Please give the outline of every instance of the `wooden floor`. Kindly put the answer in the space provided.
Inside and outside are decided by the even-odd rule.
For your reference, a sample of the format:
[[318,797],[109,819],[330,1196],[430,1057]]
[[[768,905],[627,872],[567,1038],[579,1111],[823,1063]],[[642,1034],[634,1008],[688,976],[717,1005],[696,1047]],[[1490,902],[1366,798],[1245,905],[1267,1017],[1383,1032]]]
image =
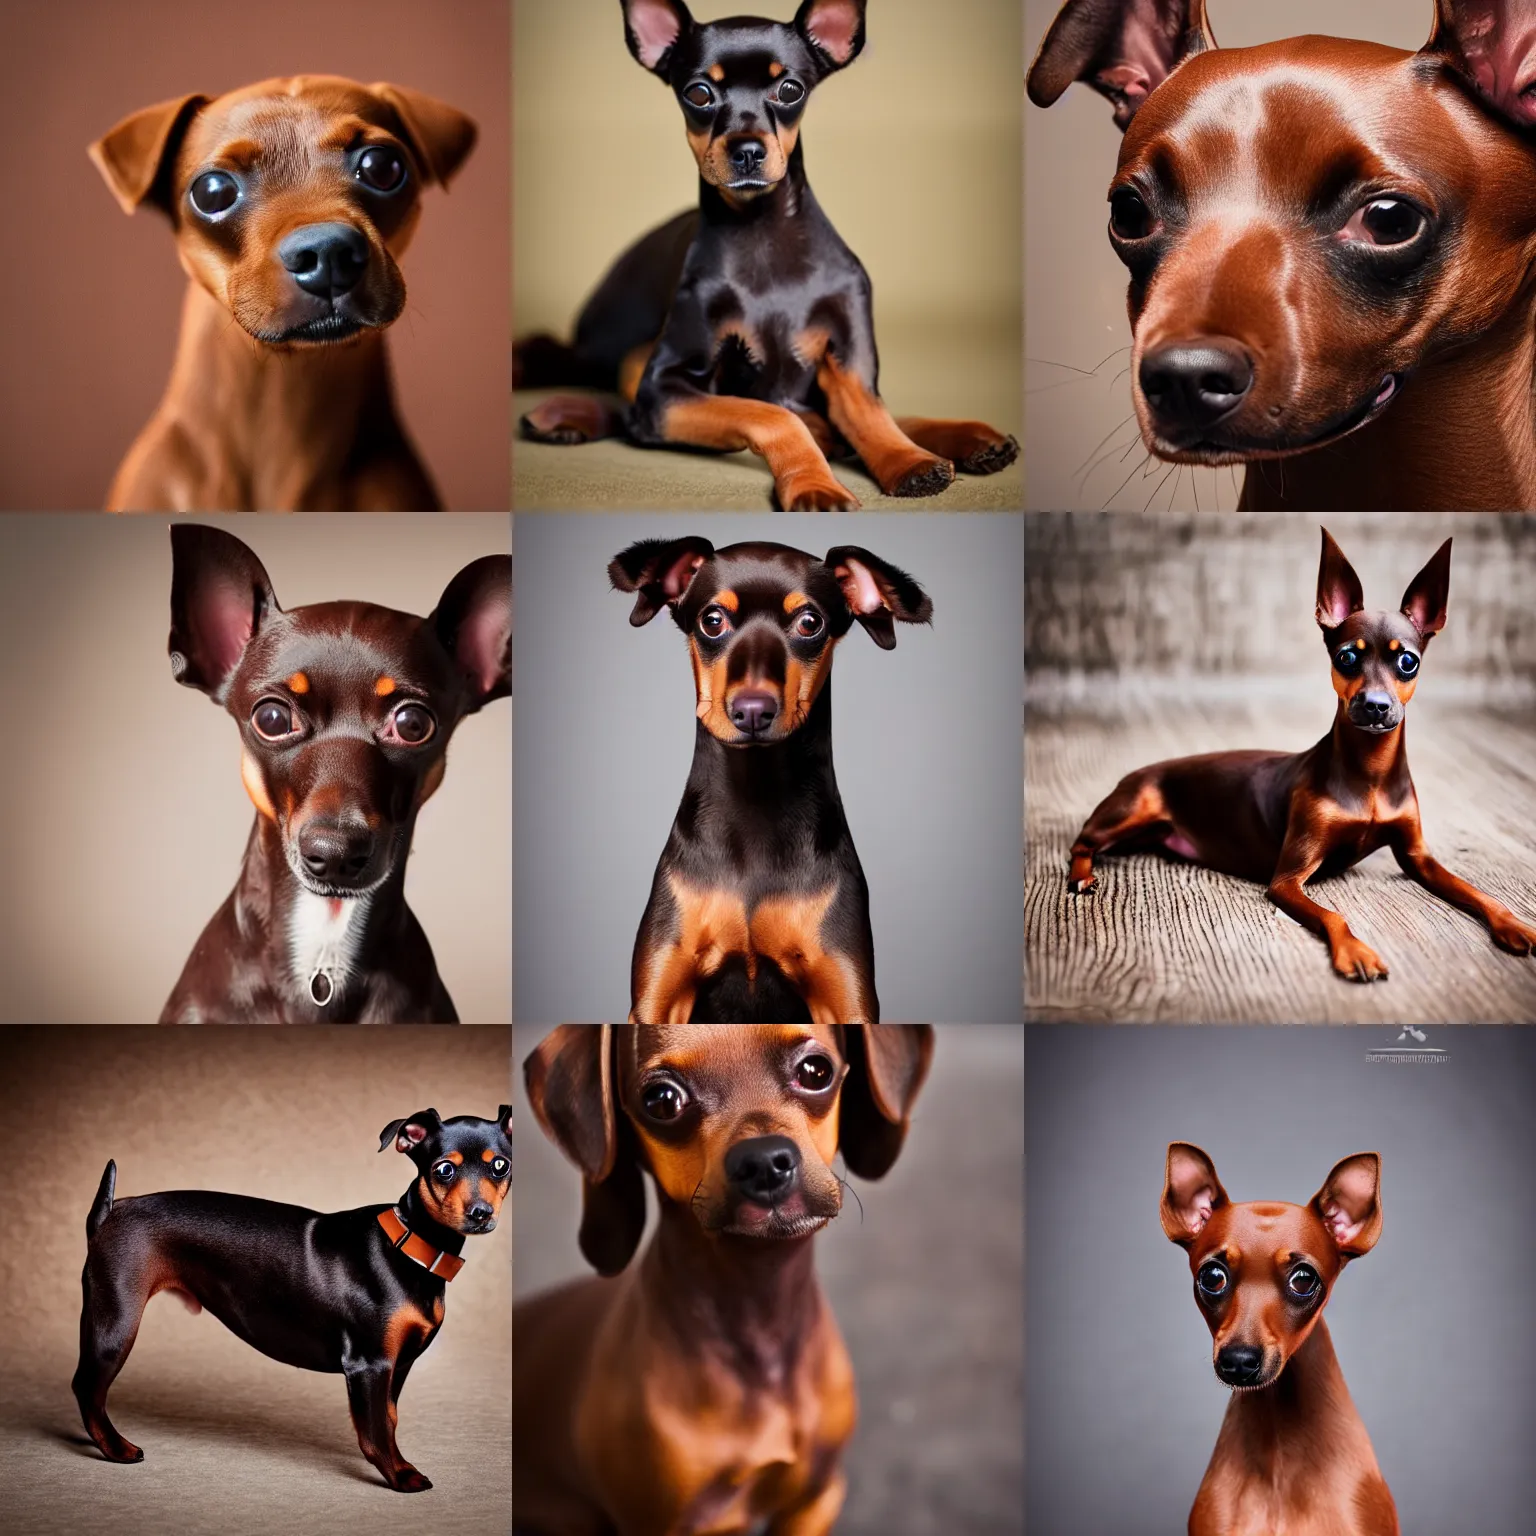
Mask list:
[[[1242,696],[1197,702],[1125,703],[1111,716],[1032,708],[1026,712],[1026,1017],[1032,1021],[1412,1023],[1536,1022],[1536,958],[1516,958],[1495,948],[1483,926],[1404,878],[1385,849],[1343,875],[1308,887],[1320,902],[1336,907],[1390,968],[1389,980],[1362,986],[1334,976],[1324,944],[1269,904],[1262,887],[1154,855],[1107,856],[1098,861],[1098,890],[1076,897],[1066,891],[1067,850],[1085,818],[1124,773],[1162,758],[1241,747],[1304,750],[1329,727],[1331,699],[1247,701]],[[1528,710],[1515,717],[1420,700],[1408,711],[1408,745],[1426,838],[1437,859],[1528,919],[1536,920],[1536,721]]]

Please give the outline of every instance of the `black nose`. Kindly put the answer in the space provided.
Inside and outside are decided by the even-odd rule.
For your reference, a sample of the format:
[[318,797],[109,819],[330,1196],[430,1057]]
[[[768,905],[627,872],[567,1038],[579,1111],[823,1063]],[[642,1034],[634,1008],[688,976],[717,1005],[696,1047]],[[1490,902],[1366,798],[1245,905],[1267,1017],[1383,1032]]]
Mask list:
[[1218,1376],[1230,1385],[1250,1385],[1260,1377],[1263,1363],[1263,1351],[1259,1346],[1232,1344],[1223,1347],[1217,1354],[1215,1365]]
[[767,731],[777,716],[777,700],[773,694],[765,690],[746,689],[737,693],[730,705],[729,711],[731,719],[738,729],[754,735]]
[[1353,706],[1356,717],[1365,723],[1385,724],[1391,717],[1393,701],[1387,694],[1378,692],[1365,692],[1357,697]]
[[306,870],[317,881],[339,887],[357,882],[368,866],[373,850],[373,835],[365,826],[345,826],[312,820],[302,827],[298,836],[298,850]]
[[1198,341],[1169,343],[1144,354],[1139,373],[1141,388],[1160,434],[1177,445],[1181,438],[1193,443],[1210,427],[1237,407],[1252,386],[1253,372],[1249,356],[1237,343],[1221,338],[1203,338]]
[[792,1140],[782,1135],[770,1135],[739,1141],[726,1155],[724,1169],[729,1184],[743,1197],[757,1203],[771,1205],[787,1194],[797,1181],[800,1162],[799,1150]]
[[467,1208],[466,1219],[470,1224],[482,1224],[494,1214],[492,1206],[488,1203],[481,1201],[476,1201]]
[[729,147],[729,157],[732,169],[740,176],[751,177],[758,175],[762,169],[767,149],[760,140],[753,138],[742,138],[731,143]]
[[355,228],[347,224],[332,222],[301,227],[284,238],[277,248],[277,256],[299,287],[314,295],[334,297],[348,291],[356,285],[367,266],[369,250],[366,238]]

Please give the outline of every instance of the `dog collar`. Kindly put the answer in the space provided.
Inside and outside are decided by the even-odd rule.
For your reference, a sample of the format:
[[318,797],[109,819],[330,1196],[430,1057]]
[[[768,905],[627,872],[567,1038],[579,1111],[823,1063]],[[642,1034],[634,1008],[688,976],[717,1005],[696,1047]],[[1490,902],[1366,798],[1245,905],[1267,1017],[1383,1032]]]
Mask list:
[[444,1281],[450,1281],[463,1268],[464,1260],[443,1250],[436,1249],[408,1228],[394,1207],[379,1212],[377,1219],[393,1247]]

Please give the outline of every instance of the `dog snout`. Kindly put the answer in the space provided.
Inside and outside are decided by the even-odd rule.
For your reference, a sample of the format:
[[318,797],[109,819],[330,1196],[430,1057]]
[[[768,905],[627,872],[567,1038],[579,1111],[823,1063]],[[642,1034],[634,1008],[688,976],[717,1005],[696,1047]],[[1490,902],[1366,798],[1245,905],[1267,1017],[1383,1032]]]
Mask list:
[[772,725],[778,713],[778,700],[774,694],[764,689],[741,689],[731,700],[729,710],[731,721],[740,730],[754,736],[767,732]]
[[1257,1384],[1263,1372],[1264,1352],[1260,1346],[1245,1344],[1229,1344],[1221,1348],[1216,1355],[1215,1368],[1220,1379],[1230,1386],[1245,1386]]
[[277,247],[278,258],[300,288],[317,297],[334,298],[351,290],[361,279],[368,265],[369,247],[365,236],[350,224],[331,222],[304,226],[291,232]]
[[1142,358],[1139,371],[1140,386],[1159,435],[1179,447],[1198,442],[1208,429],[1239,407],[1254,383],[1252,361],[1239,343],[1220,336],[1169,342],[1149,350]]
[[1394,723],[1396,701],[1386,691],[1364,690],[1352,701],[1350,712],[1357,723],[1368,727],[1383,728]]
[[298,835],[297,844],[300,857],[308,874],[317,881],[331,887],[342,888],[360,883],[372,857],[374,842],[373,833],[365,826],[347,825],[312,819],[304,825]]
[[745,178],[760,178],[766,158],[766,146],[760,139],[753,137],[739,137],[728,142],[727,152],[731,170],[738,176]]
[[780,1135],[769,1135],[744,1140],[733,1146],[725,1157],[725,1173],[730,1186],[740,1197],[762,1205],[772,1205],[783,1199],[798,1183],[801,1161],[799,1149],[790,1138]]
[[465,1214],[465,1220],[469,1226],[479,1228],[488,1226],[492,1221],[495,1215],[495,1209],[491,1204],[483,1200],[476,1200],[467,1207]]

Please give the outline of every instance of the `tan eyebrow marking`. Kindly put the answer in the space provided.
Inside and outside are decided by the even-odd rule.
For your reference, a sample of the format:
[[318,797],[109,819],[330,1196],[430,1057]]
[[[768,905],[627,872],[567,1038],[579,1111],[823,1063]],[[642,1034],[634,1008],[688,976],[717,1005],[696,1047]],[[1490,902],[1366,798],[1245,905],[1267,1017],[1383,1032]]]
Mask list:
[[292,693],[302,695],[310,691],[310,682],[306,674],[302,671],[297,671],[286,680],[286,685]]
[[394,679],[386,675],[382,675],[377,680],[374,686],[374,693],[381,698],[386,697],[395,691],[397,686]]

